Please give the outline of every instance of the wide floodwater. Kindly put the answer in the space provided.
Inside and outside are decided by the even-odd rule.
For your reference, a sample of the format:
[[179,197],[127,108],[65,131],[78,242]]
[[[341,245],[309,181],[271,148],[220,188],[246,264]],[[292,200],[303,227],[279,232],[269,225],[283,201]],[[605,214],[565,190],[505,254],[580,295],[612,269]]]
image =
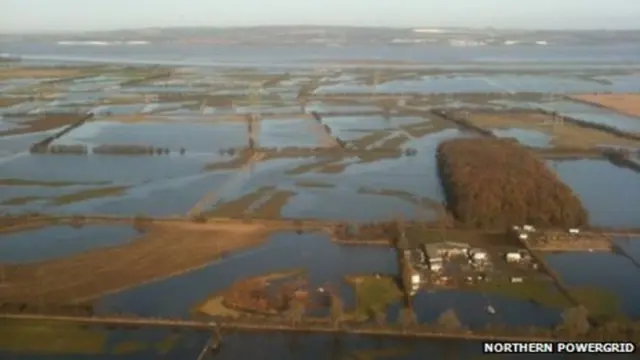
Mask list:
[[[415,206],[396,198],[358,194],[358,188],[403,191],[440,202],[444,200],[433,155],[438,144],[445,139],[473,135],[450,129],[410,140],[403,146],[417,149],[417,156],[350,165],[341,173],[310,172],[294,176],[286,172],[311,159],[273,160],[256,165],[251,173],[238,176],[227,170],[204,171],[205,164],[232,158],[215,154],[219,149],[244,145],[244,125],[230,123],[214,127],[195,124],[112,124],[96,121],[71,132],[58,142],[97,145],[102,143],[135,142],[162,147],[190,149],[185,156],[121,157],[29,156],[22,151],[48,134],[11,136],[0,141],[0,168],[3,178],[60,181],[77,180],[80,184],[61,188],[13,186],[12,194],[0,191],[0,202],[19,196],[47,197],[92,188],[86,184],[101,182],[127,187],[123,195],[55,207],[59,212],[163,215],[184,214],[205,192],[224,184],[220,199],[229,200],[267,186],[298,192],[281,210],[285,217],[371,221],[399,214],[408,218],[417,216]],[[365,46],[334,48],[303,46],[264,47],[172,45],[94,47],[3,43],[1,51],[24,56],[27,60],[51,64],[71,61],[110,62],[188,66],[223,66],[256,65],[265,71],[282,72],[282,67],[316,68],[321,63],[345,60],[400,60],[430,63],[432,67],[458,69],[470,67],[492,69],[526,68],[609,69],[640,64],[640,45],[599,47],[569,46],[525,46],[473,48]],[[397,274],[394,251],[385,248],[337,246],[320,234],[277,233],[262,246],[224,258],[201,269],[169,279],[157,281],[105,297],[97,304],[100,312],[120,311],[152,316],[188,316],[196,304],[241,278],[292,268],[306,268],[312,285],[333,284],[343,292],[347,307],[355,304],[355,292],[341,280],[346,275],[370,273]],[[377,354],[388,359],[472,358],[480,354],[479,344],[423,341],[415,342],[355,337],[309,336],[235,334],[226,336],[218,359],[285,359],[372,358]],[[583,160],[547,163],[579,194],[595,225],[623,227],[640,226],[640,175],[602,161]],[[452,307],[464,323],[475,328],[493,322],[521,325],[551,326],[560,320],[560,310],[497,295],[442,291],[417,294],[414,301],[419,321],[433,321],[443,312]],[[102,246],[112,246],[134,240],[136,233],[128,227],[85,226],[82,230],[59,226],[0,238],[0,262],[25,263],[60,257]],[[638,91],[638,78],[609,78],[611,86],[576,79],[520,76],[475,77],[456,79],[427,78],[422,81],[392,81],[380,86],[379,91],[478,91]],[[624,255],[581,253],[549,255],[549,261],[570,285],[599,285],[618,295],[623,312],[638,319],[640,270]],[[275,120],[259,130],[263,146],[317,146],[320,135],[294,136],[308,125],[298,120]],[[325,119],[340,137],[349,140],[361,136],[363,132],[420,121],[412,118],[386,120],[369,115],[364,123],[356,115]],[[559,112],[631,131],[638,131],[639,120],[590,107],[559,102],[545,104]],[[206,339],[203,334],[183,334],[181,340],[164,358],[195,359]],[[528,146],[548,147],[549,138],[544,133],[512,129],[495,131],[499,137],[515,137]],[[149,331],[110,331],[109,339],[133,338],[151,341],[163,335]],[[347,84],[322,88],[318,91],[370,92],[372,88],[350,81],[347,75],[341,75]],[[310,103],[307,110],[349,112],[377,110],[369,106],[348,107]],[[640,241],[618,240],[626,255],[640,262]],[[67,105],[85,101],[92,84],[78,83]],[[19,356],[0,352],[2,359],[86,359],[81,356]],[[119,115],[148,110],[143,103],[110,108]],[[51,205],[42,199],[19,208],[27,211],[48,211]],[[322,182],[334,187],[302,188],[293,186],[299,180]],[[150,350],[117,359],[156,359],[159,355]],[[388,311],[389,320],[397,319],[399,306],[395,304]],[[492,318],[482,309],[490,302],[498,314]],[[92,359],[111,359],[114,355],[92,356]],[[214,113],[217,109],[203,109],[203,114]],[[427,210],[419,216],[435,216]],[[158,90],[138,88],[141,92]],[[26,104],[34,109],[40,104]]]
[[147,46],[62,46],[51,43],[3,43],[2,51],[22,56],[26,59],[37,59],[67,61],[78,60],[116,62],[123,61],[193,66],[226,65],[243,65],[248,64],[267,67],[281,64],[285,66],[300,65],[309,67],[315,66],[314,62],[352,60],[412,61],[445,64],[454,69],[460,62],[471,62],[484,63],[490,68],[505,68],[517,66],[521,63],[532,63],[544,68],[545,63],[554,62],[567,63],[567,69],[575,69],[575,62],[596,66],[609,67],[611,63],[623,66],[640,63],[640,45],[582,46],[528,46],[524,45],[496,47],[492,46],[469,48],[442,46],[413,46],[357,45],[344,48],[303,45],[291,46],[242,46],[226,45],[206,46],[191,44],[151,44]]

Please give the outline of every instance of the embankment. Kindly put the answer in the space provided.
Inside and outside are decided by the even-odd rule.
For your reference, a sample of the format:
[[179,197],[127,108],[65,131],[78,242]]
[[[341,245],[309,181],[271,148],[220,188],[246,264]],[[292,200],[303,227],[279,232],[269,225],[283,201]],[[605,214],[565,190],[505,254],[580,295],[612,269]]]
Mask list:
[[119,85],[123,87],[126,86],[133,86],[152,81],[166,79],[164,78],[169,78],[173,75],[173,71],[167,71],[159,73],[156,74],[152,74],[148,76],[136,79],[133,79],[122,83]]
[[469,121],[463,117],[454,113],[449,111],[435,109],[431,111],[431,114],[442,118],[446,120],[455,123],[459,127],[463,129],[471,131],[477,133],[482,136],[492,138],[496,138],[496,135],[489,130],[478,126]]
[[602,159],[604,156],[604,151],[599,148],[572,148],[558,147],[548,148],[526,147],[526,148],[542,158],[549,159],[579,160],[587,158],[592,159]]
[[[30,151],[32,153],[46,153],[50,144],[57,139],[63,136],[82,125],[88,120],[92,118],[93,114],[89,113],[81,117],[76,121],[71,124],[55,134],[48,137],[36,143],[32,144]],[[76,115],[70,115],[73,116],[78,116]]]
[[629,151],[612,149],[608,149],[603,151],[603,156],[613,164],[619,167],[626,168],[640,173],[640,164],[631,160]]
[[311,113],[313,117],[322,127],[323,131],[325,131],[326,132],[326,136],[332,139],[340,148],[345,149],[347,143],[338,137],[333,135],[330,126],[324,123],[321,114],[315,111],[312,111]]
[[548,169],[534,154],[513,141],[500,139],[479,138],[481,139],[454,139],[439,144],[436,155],[439,173],[449,209],[461,226],[486,229],[506,229],[515,224],[531,224],[543,228],[561,228],[582,227],[588,225],[588,216],[579,199],[567,185],[561,182],[557,175]]
[[[281,332],[314,333],[337,333],[372,336],[391,337],[402,337],[410,339],[427,339],[505,342],[538,342],[551,341],[602,340],[602,332],[596,331],[579,337],[562,334],[556,334],[545,329],[526,327],[505,327],[501,329],[484,329],[471,331],[461,328],[452,330],[440,325],[420,324],[409,326],[388,323],[383,325],[343,321],[338,326],[328,318],[314,317],[303,317],[297,321],[269,316],[239,318],[233,317],[218,317],[216,321],[206,320],[187,320],[179,318],[147,318],[130,315],[106,316],[51,316],[0,314],[0,319],[9,319],[35,322],[40,321],[53,321],[89,325],[99,325],[124,328],[149,327],[161,327],[173,329],[190,329],[196,331],[216,332],[220,329],[230,331]],[[626,330],[631,330],[631,326],[607,332],[609,340],[622,341],[620,340],[637,342],[637,335],[630,337]]]

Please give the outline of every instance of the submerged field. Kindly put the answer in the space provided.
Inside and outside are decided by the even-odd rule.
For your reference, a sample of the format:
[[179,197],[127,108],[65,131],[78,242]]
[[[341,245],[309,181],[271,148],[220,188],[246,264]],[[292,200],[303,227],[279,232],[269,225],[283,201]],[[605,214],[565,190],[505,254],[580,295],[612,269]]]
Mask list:
[[[323,220],[361,224],[396,219],[444,225],[451,218],[438,172],[436,151],[443,142],[464,138],[512,138],[540,158],[581,200],[594,227],[631,228],[640,226],[640,174],[636,168],[609,163],[601,150],[625,148],[634,162],[640,149],[640,123],[628,101],[564,96],[595,91],[629,92],[630,85],[612,78],[626,75],[601,69],[589,72],[480,70],[321,69],[304,71],[283,69],[174,69],[163,66],[95,66],[0,68],[0,214],[70,216],[33,227],[0,227],[0,302],[69,301],[93,303],[101,315],[120,312],[159,317],[229,315],[232,311],[220,305],[220,296],[238,281],[301,268],[309,291],[325,286],[341,294],[349,318],[372,320],[371,313],[382,312],[389,323],[399,321],[402,304],[395,280],[399,273],[395,251],[388,246],[372,247],[337,245],[323,232],[296,234],[305,222]],[[477,329],[492,324],[555,326],[568,304],[547,280],[529,272],[518,272],[499,262],[506,274],[524,274],[525,284],[500,283],[468,288],[432,287],[418,292],[412,300],[418,321],[432,323],[452,308],[463,324]],[[632,305],[638,294],[627,291],[633,282],[633,260],[610,254],[575,253],[548,256],[548,261],[582,298],[593,298],[592,308],[639,317]],[[78,329],[67,330],[85,341],[74,345],[53,337],[50,325],[33,328],[4,323],[0,331],[19,339],[43,336],[43,353],[104,353],[147,356],[170,353],[188,340],[163,334],[142,335],[132,340],[128,334]],[[497,258],[512,245],[478,234],[449,232],[450,239],[433,233],[416,235],[417,243],[460,241],[487,248]],[[593,262],[616,270],[616,279],[593,273]],[[586,122],[586,126],[556,121],[553,112]],[[0,351],[25,351],[22,347],[0,341]],[[92,214],[127,218],[118,220],[90,220]],[[270,228],[259,220],[293,220]],[[309,316],[326,315],[328,309],[312,308]],[[489,304],[497,309],[497,317],[482,310]],[[629,257],[640,262],[640,257],[630,244]],[[192,343],[182,354],[199,352]],[[172,219],[153,223],[148,217]],[[584,102],[601,102],[601,108]],[[609,126],[605,130],[588,124]]]

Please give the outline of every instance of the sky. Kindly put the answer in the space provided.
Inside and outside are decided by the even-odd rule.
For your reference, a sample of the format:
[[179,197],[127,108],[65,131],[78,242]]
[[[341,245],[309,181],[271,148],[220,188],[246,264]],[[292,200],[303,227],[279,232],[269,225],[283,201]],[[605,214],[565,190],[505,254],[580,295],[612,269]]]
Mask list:
[[403,27],[440,27],[450,26],[539,29],[619,29],[640,28],[640,0],[367,0],[0,0],[0,33],[56,31],[82,31],[181,26],[208,26],[217,27],[268,25],[337,25]]

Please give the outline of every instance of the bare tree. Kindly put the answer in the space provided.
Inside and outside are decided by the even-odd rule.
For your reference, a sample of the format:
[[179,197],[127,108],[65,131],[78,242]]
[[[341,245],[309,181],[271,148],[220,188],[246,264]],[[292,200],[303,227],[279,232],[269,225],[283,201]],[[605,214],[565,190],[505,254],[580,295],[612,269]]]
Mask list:
[[586,334],[590,331],[590,326],[588,318],[588,310],[583,306],[579,306],[575,307],[569,308],[563,312],[562,316],[563,322],[558,326],[557,330],[562,333],[572,337],[581,336]]
[[461,323],[457,315],[453,309],[449,309],[445,311],[445,312],[441,314],[437,321],[438,325],[445,331],[451,332],[460,330],[462,327]]
[[338,294],[332,294],[331,299],[330,314],[333,325],[337,328],[342,320],[344,313],[344,305],[342,300]]
[[400,309],[399,319],[400,325],[405,329],[410,327],[413,326],[417,325],[417,319],[415,313],[412,308],[408,307],[404,307]]
[[294,327],[301,321],[304,315],[305,311],[305,306],[303,302],[297,299],[292,299],[290,306],[286,313],[286,316],[291,322]]
[[381,327],[385,325],[387,320],[387,316],[384,310],[383,309],[380,309],[376,310],[374,315],[376,323]]

